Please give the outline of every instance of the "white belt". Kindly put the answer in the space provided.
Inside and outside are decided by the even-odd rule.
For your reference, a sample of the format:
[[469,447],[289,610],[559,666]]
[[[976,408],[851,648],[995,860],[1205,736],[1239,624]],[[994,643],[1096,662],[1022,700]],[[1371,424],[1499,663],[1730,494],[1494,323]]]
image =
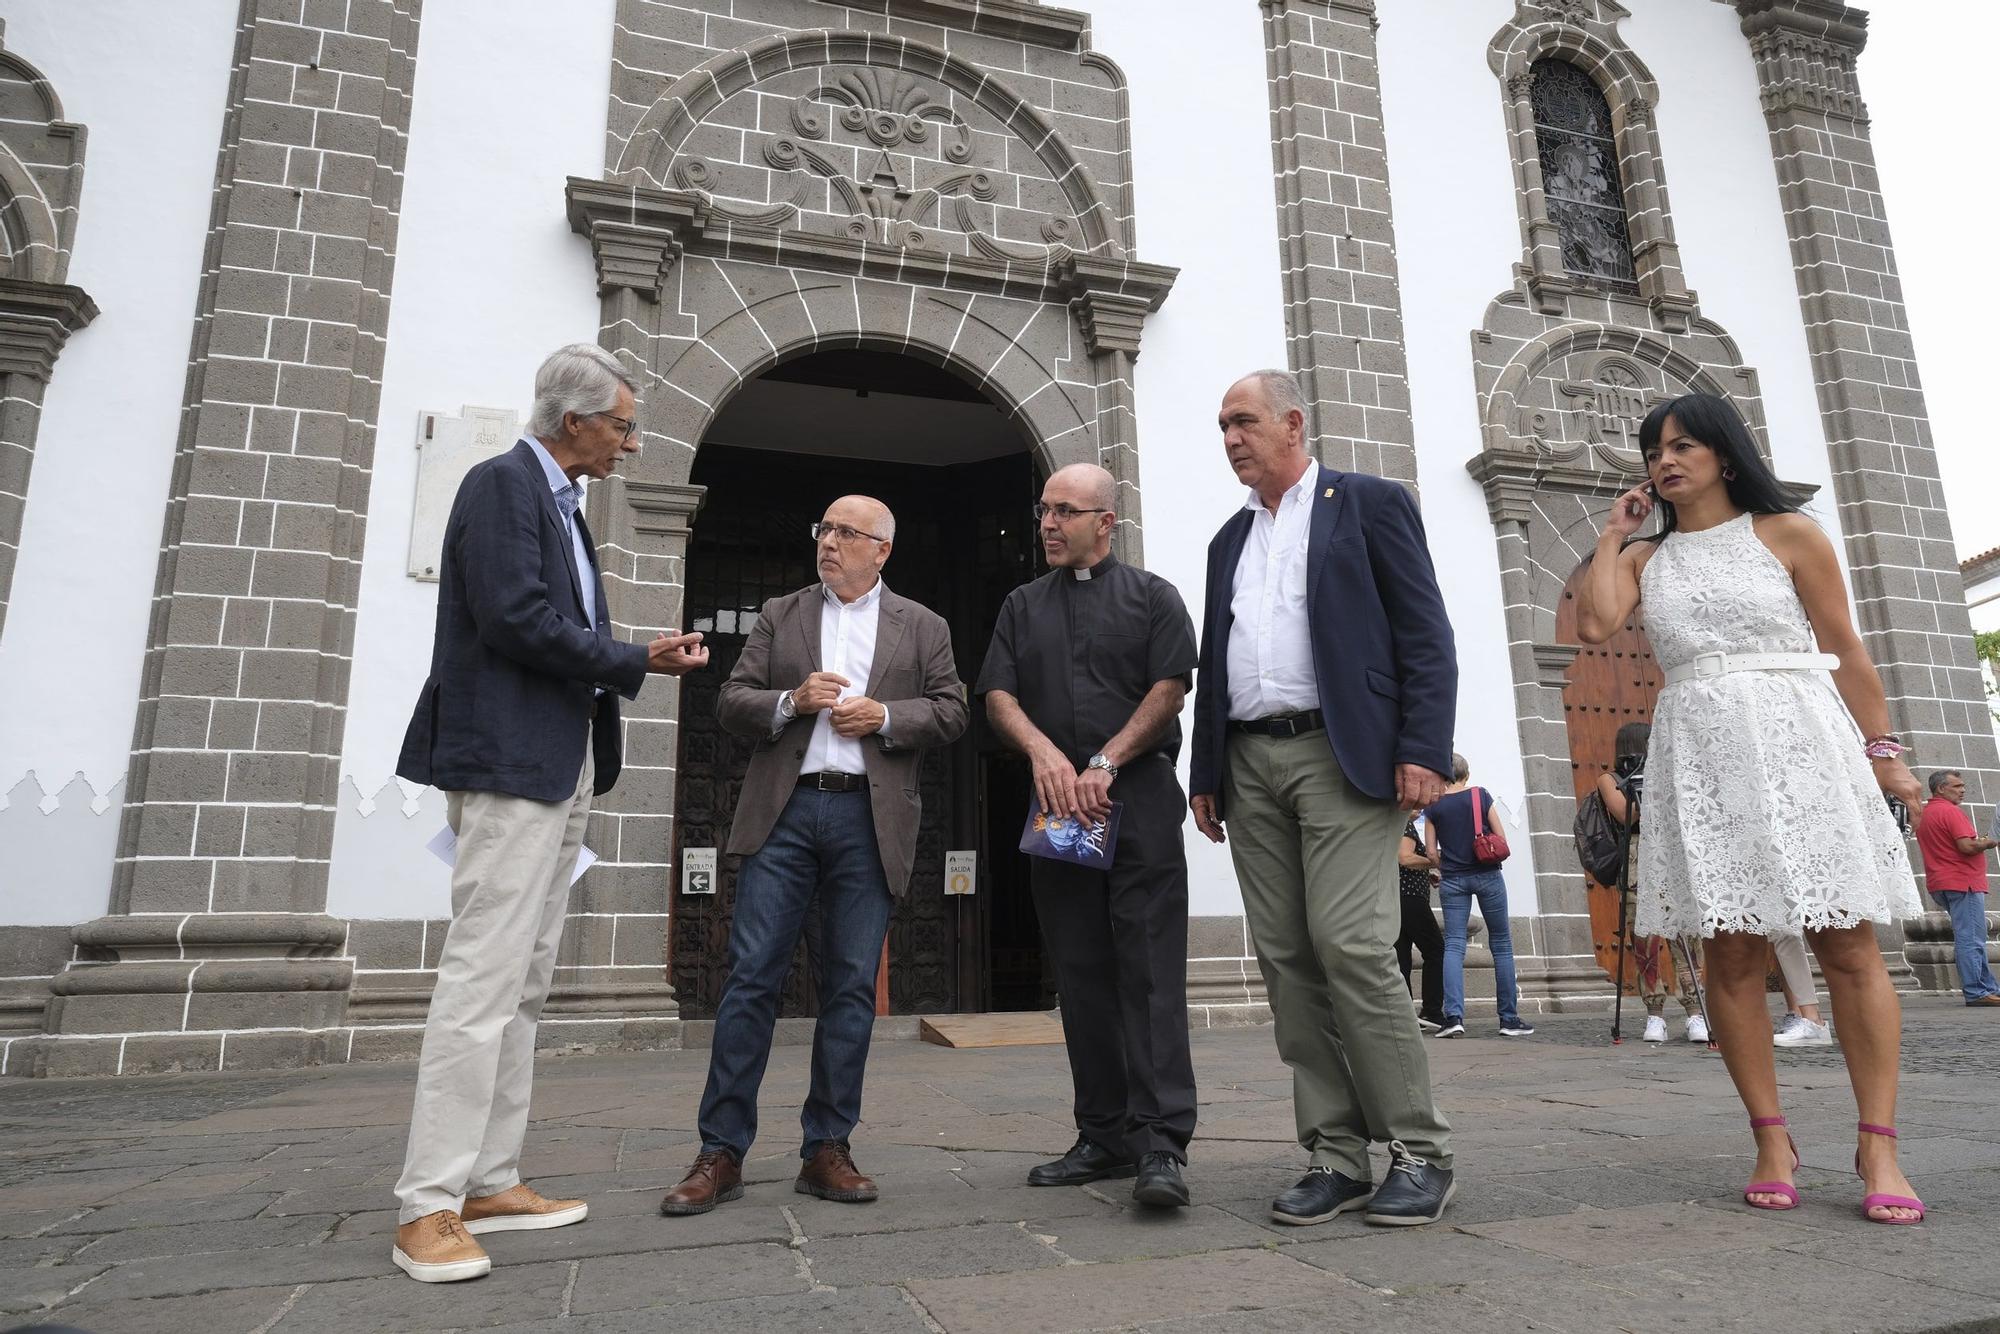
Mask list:
[[1838,667],[1840,661],[1835,655],[1820,653],[1755,653],[1733,654],[1718,652],[1709,652],[1698,655],[1688,662],[1668,669],[1665,673],[1665,685],[1673,685],[1687,680],[1747,671],[1797,671],[1832,670]]

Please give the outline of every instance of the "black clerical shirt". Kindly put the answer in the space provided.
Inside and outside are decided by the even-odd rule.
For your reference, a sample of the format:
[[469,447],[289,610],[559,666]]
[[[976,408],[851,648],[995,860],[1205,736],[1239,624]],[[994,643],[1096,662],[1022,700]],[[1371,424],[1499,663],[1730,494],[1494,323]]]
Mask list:
[[[1079,768],[1124,727],[1155,682],[1175,678],[1188,682],[1199,659],[1192,623],[1179,593],[1167,580],[1107,556],[1086,572],[1060,568],[1014,590],[1003,603],[975,690],[980,696],[998,689],[1015,697],[1029,720]],[[1182,731],[1176,718],[1151,747],[1171,760],[1178,755]]]

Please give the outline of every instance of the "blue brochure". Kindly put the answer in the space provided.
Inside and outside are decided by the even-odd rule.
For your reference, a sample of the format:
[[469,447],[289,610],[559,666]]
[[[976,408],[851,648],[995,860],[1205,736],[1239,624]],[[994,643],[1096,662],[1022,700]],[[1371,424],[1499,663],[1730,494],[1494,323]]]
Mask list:
[[1107,819],[1088,826],[1079,818],[1045,815],[1038,799],[1033,799],[1019,845],[1020,850],[1031,855],[1070,862],[1098,869],[1108,869],[1113,862],[1122,803],[1113,801]]

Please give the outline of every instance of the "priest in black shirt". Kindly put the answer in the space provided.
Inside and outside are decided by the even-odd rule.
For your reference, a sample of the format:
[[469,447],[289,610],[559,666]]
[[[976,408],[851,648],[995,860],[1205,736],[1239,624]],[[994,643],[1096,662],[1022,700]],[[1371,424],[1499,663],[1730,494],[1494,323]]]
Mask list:
[[999,615],[977,686],[996,731],[1031,760],[1037,797],[1045,811],[1096,820],[1123,803],[1111,868],[1102,871],[1041,857],[1032,858],[1031,885],[1045,943],[1054,963],[1074,1088],[1078,1141],[1063,1158],[1030,1170],[1031,1185],[1061,1185],[1137,1175],[1133,1198],[1150,1205],[1185,1206],[1190,1200],[1181,1172],[1197,1116],[1186,1010],[1188,879],[1181,831],[1185,802],[1174,768],[1181,741],[1178,718],[1198,657],[1191,620],[1177,591],[1166,579],[1121,563],[1110,554],[1117,492],[1111,473],[1093,464],[1075,464],[1050,476],[1035,511],[1049,573],[1011,593]]

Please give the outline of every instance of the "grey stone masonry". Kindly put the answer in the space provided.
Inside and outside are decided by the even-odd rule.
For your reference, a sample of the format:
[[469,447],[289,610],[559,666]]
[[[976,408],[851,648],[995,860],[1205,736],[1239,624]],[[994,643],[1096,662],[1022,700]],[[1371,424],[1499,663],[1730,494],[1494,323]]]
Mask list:
[[283,1065],[311,1058],[343,1015],[353,964],[343,956],[344,926],[323,912],[421,0],[243,0],[158,573],[109,916],[77,928],[78,959],[54,982],[39,1065],[58,1051],[63,1069],[116,1067],[87,1053],[144,1033],[173,1033],[223,1048],[231,1032],[268,1031],[237,1048]]
[[1383,122],[1373,0],[1263,0],[1288,356],[1312,406],[1311,437],[1314,454],[1331,466],[1414,482],[1417,476]]
[[1921,768],[1959,767],[1980,804],[2000,798],[2000,773],[1911,336],[1855,65],[1866,38],[1866,15],[1835,0],[1737,0],[1736,7],[1757,66],[1841,520],[1859,627],[1887,690],[1891,717]]
[[66,281],[82,183],[85,127],[65,120],[61,104],[45,76],[5,45],[4,22],[0,22],[0,630],[4,630],[44,392],[58,354],[70,334],[93,319],[97,308],[86,293]]

